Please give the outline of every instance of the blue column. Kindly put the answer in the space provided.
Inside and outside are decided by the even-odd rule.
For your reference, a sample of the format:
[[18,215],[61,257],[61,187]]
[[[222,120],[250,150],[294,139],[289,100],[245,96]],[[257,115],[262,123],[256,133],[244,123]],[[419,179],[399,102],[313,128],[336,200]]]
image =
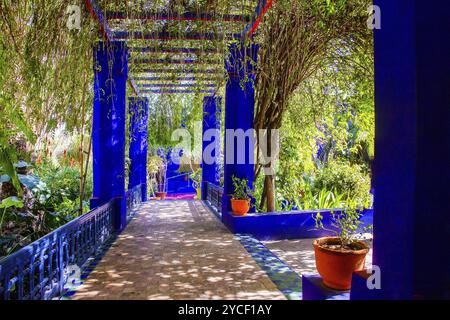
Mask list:
[[141,182],[142,200],[143,202],[147,201],[147,195],[148,191],[147,186],[147,172],[148,150],[148,122],[149,102],[147,97],[143,101],[143,115],[141,125],[142,123],[141,130],[141,150],[142,148],[141,157],[141,168],[140,172]]
[[147,162],[148,136],[147,138],[148,130],[148,99],[140,97],[129,97],[130,129],[130,137],[129,156],[131,161],[130,168],[128,189],[131,189],[141,184],[142,196],[142,201],[147,201]]
[[[234,143],[227,138],[228,133],[227,130],[235,130],[240,129],[245,132],[249,129],[253,129],[254,115],[254,105],[255,101],[254,92],[254,65],[257,60],[257,55],[258,47],[255,45],[248,47],[236,43],[231,45],[229,49],[230,55],[225,64],[229,76],[226,86],[225,109],[225,139],[224,162],[224,194],[222,206],[222,212],[231,211],[231,205],[230,199],[233,192],[232,176],[242,179],[248,179],[250,188],[253,188],[254,172],[254,166],[253,155],[255,148],[255,143],[253,135],[246,138],[244,142],[234,139]],[[238,159],[238,153],[245,156],[244,162]],[[234,145],[232,149],[233,155],[229,155],[231,143]]]
[[94,91],[93,114],[93,197],[91,201],[91,209],[115,198],[117,207],[115,219],[115,228],[120,229],[125,226],[126,216],[125,189],[125,139],[126,85],[128,73],[127,50],[125,42],[100,42],[93,50],[94,66]]
[[381,268],[381,290],[368,290],[364,292],[351,292],[355,298],[397,299],[426,298],[450,298],[450,251],[448,247],[450,236],[450,216],[448,207],[450,172],[450,43],[446,40],[450,32],[450,2],[442,0],[431,3],[424,0],[406,0],[402,1],[376,0],[375,4],[380,6],[382,15],[381,30],[375,30],[376,146],[374,177],[375,194],[374,211],[374,263]]
[[[220,186],[220,157],[221,153],[220,150],[221,146],[220,135],[221,112],[222,98],[213,96],[211,97],[204,97],[203,114],[203,125],[202,166],[202,199],[206,200],[207,196],[206,191],[205,184],[210,183]],[[210,134],[214,133],[214,137],[211,136],[209,141],[205,141],[205,134],[208,130]],[[205,149],[209,156],[210,154],[214,159],[205,159]],[[214,146],[214,150],[210,153],[208,149]]]

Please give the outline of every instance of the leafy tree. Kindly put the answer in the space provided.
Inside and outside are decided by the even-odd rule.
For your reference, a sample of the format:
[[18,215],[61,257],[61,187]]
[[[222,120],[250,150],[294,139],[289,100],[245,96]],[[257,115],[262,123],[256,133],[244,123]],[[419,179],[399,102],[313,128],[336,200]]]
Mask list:
[[[255,128],[272,130],[280,128],[291,98],[295,91],[319,69],[323,66],[323,62],[336,46],[356,50],[360,47],[365,48],[371,45],[371,34],[367,27],[367,8],[371,1],[366,0],[339,0],[333,1],[311,0],[276,1],[264,21],[258,41],[261,45],[259,56],[259,63],[256,104]],[[266,175],[264,182],[264,190],[262,196],[266,201],[267,211],[273,211],[275,207],[275,194],[274,175]],[[262,168],[261,165],[256,165],[255,172],[258,176]],[[269,157],[272,153],[272,146],[268,144]]]

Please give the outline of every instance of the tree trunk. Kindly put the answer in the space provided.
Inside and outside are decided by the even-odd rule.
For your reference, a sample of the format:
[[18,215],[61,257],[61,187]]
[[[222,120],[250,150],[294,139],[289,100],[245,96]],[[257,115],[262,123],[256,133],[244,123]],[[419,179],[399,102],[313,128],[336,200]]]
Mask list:
[[260,210],[264,210],[264,208],[266,200],[266,189],[265,182],[264,182],[262,195],[261,196],[260,202],[259,206]]
[[272,175],[267,175],[265,176],[264,185],[265,193],[267,202],[266,203],[267,208],[267,212],[274,212],[275,210],[275,195],[274,176]]
[[272,137],[272,129],[268,129],[266,137],[266,145],[267,147],[266,156],[272,160],[270,162],[265,164],[265,169],[267,168],[264,173],[265,174],[264,187],[264,191],[266,199],[266,204],[267,212],[275,212],[275,187],[274,182],[275,172],[270,169],[273,164],[273,159],[271,159],[273,154]]

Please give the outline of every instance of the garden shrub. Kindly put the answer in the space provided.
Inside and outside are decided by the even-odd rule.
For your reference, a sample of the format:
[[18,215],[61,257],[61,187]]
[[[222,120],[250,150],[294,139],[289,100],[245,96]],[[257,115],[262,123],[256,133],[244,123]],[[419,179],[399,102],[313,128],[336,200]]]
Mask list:
[[318,191],[321,190],[334,190],[339,194],[346,194],[349,199],[357,203],[359,206],[370,207],[372,198],[370,192],[371,185],[370,176],[363,173],[363,170],[360,165],[350,163],[341,161],[330,161],[324,166],[317,170],[314,182],[314,189]]
[[[9,208],[4,211],[4,221],[0,236],[0,256],[7,255],[54,230],[72,220],[79,215],[80,203],[79,197],[80,189],[80,174],[77,168],[62,166],[63,167],[53,165],[50,163],[46,162],[41,165],[33,169],[33,175],[19,175],[19,177],[24,189],[22,199],[24,205],[20,208]],[[89,211],[89,199],[92,193],[92,177],[90,173],[87,179],[86,190],[83,205],[83,213]]]
[[[39,204],[36,209],[42,209],[48,212],[55,213],[61,217],[66,217],[63,220],[69,221],[78,215],[79,205],[80,183],[80,174],[78,168],[64,167],[58,167],[46,164],[36,169],[36,173],[41,179],[43,183],[40,187],[32,190],[35,194],[36,199]],[[88,201],[91,195],[92,190],[92,186],[88,178],[84,202],[84,211],[88,210]]]

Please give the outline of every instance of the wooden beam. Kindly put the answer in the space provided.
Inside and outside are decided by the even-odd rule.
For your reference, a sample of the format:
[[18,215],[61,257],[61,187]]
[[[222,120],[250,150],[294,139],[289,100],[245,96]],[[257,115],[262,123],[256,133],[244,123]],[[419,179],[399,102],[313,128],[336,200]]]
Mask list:
[[175,13],[159,12],[145,11],[137,13],[128,13],[124,12],[108,11],[106,14],[106,18],[109,20],[141,20],[164,21],[201,21],[222,22],[226,22],[247,23],[251,21],[251,17],[247,15],[238,15],[226,14],[222,15],[215,13],[199,13],[195,12]]
[[223,64],[223,61],[220,61],[208,59],[204,60],[188,59],[156,59],[143,58],[139,59],[135,59],[132,61],[136,64],[176,64],[187,65],[206,64]]
[[217,86],[214,84],[204,84],[196,83],[180,84],[160,83],[150,83],[142,84],[142,83],[138,85],[140,88],[144,88],[161,87],[178,88],[176,87],[185,88],[193,87],[202,88],[202,87],[209,88],[214,88]]
[[177,94],[196,93],[204,93],[213,94],[217,91],[215,90],[142,90],[142,93],[145,94]]
[[195,69],[160,69],[154,68],[156,69],[150,68],[146,68],[148,69],[136,70],[133,72],[138,73],[158,73],[179,74],[223,74],[226,72],[222,70],[207,69],[203,70]]
[[137,81],[219,81],[224,80],[224,78],[218,77],[188,77],[190,76],[184,77],[178,77],[162,76],[158,76],[156,77],[135,77],[134,79]]
[[206,40],[208,41],[225,39],[240,39],[242,35],[238,34],[226,33],[226,34],[210,32],[203,33],[191,32],[175,33],[177,32],[146,32],[136,31],[132,32],[124,31],[114,31],[112,36],[116,39],[121,40],[164,40],[168,41],[173,40]]
[[219,50],[219,48],[195,48],[175,47],[131,47],[128,49],[132,52],[147,53],[189,53],[193,54],[206,53],[223,53],[223,50]]
[[248,38],[251,38],[256,31],[262,21],[264,16],[273,4],[273,0],[260,0],[258,5],[253,16],[253,17],[252,21],[248,24],[244,30],[244,36]]

